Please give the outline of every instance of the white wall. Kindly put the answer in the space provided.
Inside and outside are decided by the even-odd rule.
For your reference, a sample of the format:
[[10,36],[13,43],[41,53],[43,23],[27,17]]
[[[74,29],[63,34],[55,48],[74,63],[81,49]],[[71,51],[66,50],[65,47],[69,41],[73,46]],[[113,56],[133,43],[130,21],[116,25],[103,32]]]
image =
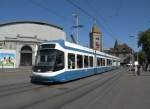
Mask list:
[[66,37],[66,33],[63,30],[56,28],[52,26],[44,25],[37,24],[27,23],[16,23],[18,24],[13,24],[2,26],[0,28],[0,39],[3,39],[3,37],[15,37],[19,34],[21,36],[27,36],[32,37],[37,36],[37,38],[45,40],[51,40],[64,39],[65,41]]

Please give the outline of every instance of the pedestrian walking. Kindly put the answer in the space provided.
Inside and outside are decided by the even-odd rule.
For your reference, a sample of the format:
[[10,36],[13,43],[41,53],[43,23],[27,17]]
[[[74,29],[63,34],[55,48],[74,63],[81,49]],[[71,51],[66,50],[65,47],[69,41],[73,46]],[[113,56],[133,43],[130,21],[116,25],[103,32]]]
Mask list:
[[137,75],[140,76],[141,70],[141,66],[139,65],[137,65]]
[[135,75],[136,75],[138,70],[137,65],[134,65],[134,67]]

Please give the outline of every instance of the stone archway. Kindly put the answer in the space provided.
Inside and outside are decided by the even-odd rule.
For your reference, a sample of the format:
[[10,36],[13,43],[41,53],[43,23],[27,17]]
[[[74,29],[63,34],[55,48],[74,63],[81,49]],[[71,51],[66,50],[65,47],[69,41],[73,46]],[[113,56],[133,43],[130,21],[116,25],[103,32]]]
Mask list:
[[29,46],[24,46],[21,48],[20,55],[20,66],[32,66],[32,48]]

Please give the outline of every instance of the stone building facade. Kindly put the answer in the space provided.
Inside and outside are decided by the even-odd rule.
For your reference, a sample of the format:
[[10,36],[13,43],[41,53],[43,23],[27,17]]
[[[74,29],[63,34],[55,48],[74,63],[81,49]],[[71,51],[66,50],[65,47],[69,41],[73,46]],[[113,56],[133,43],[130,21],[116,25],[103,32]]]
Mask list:
[[105,50],[106,53],[107,51],[107,53],[118,57],[122,60],[119,62],[123,65],[126,64],[131,63],[132,60],[133,62],[133,50],[126,44],[119,44],[117,43],[116,45],[116,42],[114,48],[110,48],[109,50]]
[[57,40],[61,39],[66,40],[66,35],[62,28],[57,26],[46,23],[29,21],[21,21],[17,22],[12,22],[8,23],[0,24],[0,49],[7,50],[15,50],[16,54],[16,65],[15,67],[17,68],[21,66],[30,66],[34,65],[36,51],[38,47],[39,44],[48,40]]

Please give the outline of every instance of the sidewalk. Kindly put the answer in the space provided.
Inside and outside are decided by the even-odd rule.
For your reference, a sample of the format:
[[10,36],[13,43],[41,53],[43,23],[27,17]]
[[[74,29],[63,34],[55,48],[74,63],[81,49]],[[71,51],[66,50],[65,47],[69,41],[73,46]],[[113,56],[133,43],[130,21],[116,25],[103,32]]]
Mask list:
[[19,83],[30,82],[30,76],[32,71],[30,70],[32,69],[27,68],[29,69],[25,68],[16,68],[14,69],[0,69],[0,86],[5,85]]
[[23,72],[31,72],[32,68],[33,67],[22,67],[18,68],[0,68],[0,73],[10,73]]

